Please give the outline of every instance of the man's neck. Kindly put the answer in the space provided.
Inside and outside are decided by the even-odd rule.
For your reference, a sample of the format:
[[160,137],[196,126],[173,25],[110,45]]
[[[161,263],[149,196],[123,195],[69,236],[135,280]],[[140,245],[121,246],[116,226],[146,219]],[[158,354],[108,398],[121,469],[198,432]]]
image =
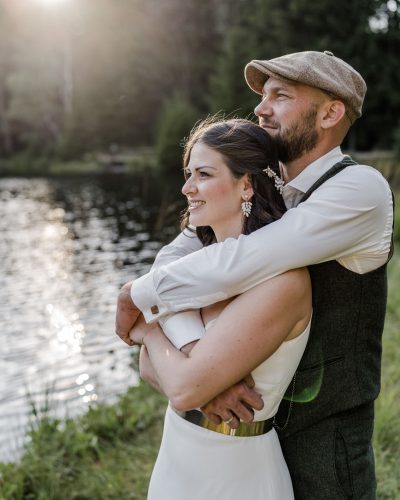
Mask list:
[[317,147],[292,161],[282,165],[282,170],[283,178],[286,183],[289,182],[302,172],[305,168],[315,161],[320,158],[339,145],[339,144],[330,145],[323,147]]

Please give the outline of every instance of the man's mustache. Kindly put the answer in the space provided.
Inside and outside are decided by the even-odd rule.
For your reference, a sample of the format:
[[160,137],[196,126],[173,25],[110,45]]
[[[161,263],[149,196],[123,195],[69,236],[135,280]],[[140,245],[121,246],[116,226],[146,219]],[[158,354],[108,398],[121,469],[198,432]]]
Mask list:
[[279,123],[273,120],[262,117],[260,117],[259,122],[260,126],[264,127],[269,127],[279,129],[280,127]]

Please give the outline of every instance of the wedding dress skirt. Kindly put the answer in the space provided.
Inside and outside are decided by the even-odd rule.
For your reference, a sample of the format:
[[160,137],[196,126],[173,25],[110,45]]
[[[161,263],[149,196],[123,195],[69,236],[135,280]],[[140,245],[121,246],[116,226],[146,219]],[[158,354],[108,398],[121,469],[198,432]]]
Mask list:
[[168,407],[166,414],[162,443],[150,484],[148,496],[149,500],[285,500],[294,499],[290,476],[283,456],[277,435],[274,429],[261,436],[245,437],[227,436],[195,425],[185,420]]
[[[148,494],[148,500],[290,500],[294,499],[290,476],[275,429],[259,436],[243,437],[225,435],[198,426],[182,418],[169,406],[166,412],[162,442],[151,479]],[[306,330],[295,339],[285,342],[265,361],[252,372],[256,390],[262,395],[264,402],[264,409],[255,412],[254,421],[266,420],[274,416],[299,363],[307,343],[311,320]]]

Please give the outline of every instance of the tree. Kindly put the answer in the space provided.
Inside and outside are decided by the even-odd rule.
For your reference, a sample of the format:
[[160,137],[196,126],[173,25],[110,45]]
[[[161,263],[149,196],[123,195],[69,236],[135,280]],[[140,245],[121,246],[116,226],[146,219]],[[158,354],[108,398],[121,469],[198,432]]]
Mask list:
[[166,102],[159,121],[156,145],[156,150],[158,163],[161,173],[177,176],[181,173],[182,165],[183,141],[188,136],[198,117],[198,112],[192,107],[190,103],[177,94],[170,100]]

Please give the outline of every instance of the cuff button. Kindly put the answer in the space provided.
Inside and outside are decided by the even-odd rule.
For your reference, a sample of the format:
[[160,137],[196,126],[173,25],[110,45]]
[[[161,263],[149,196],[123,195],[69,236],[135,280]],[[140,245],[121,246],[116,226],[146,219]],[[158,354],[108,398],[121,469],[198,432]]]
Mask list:
[[159,309],[157,305],[153,305],[151,308],[151,312],[154,316],[155,315],[159,313]]

